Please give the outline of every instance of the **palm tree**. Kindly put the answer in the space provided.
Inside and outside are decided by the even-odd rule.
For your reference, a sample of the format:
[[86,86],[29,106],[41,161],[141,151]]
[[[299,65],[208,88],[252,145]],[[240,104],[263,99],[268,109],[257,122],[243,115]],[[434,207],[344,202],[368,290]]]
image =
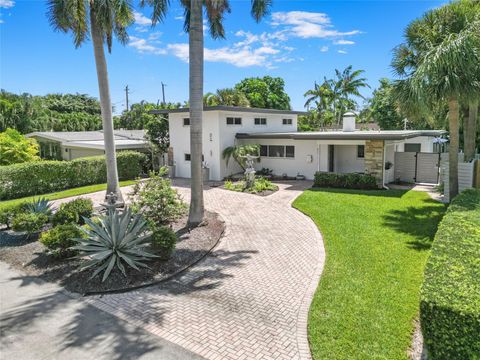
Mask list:
[[223,89],[219,89],[214,93],[208,93],[204,95],[204,106],[216,106],[220,105],[231,106],[250,107],[250,103],[248,99],[245,94],[237,89],[233,88],[227,88]]
[[338,94],[336,97],[337,105],[337,120],[339,124],[344,112],[352,109],[355,105],[354,101],[351,98],[352,95],[365,99],[358,89],[366,87],[370,88],[366,78],[360,77],[365,71],[363,70],[353,70],[351,65],[341,71],[335,69],[336,77],[334,88]]
[[477,122],[479,106],[479,99],[477,98],[471,100],[468,105],[468,116],[464,120],[464,145],[465,161],[470,161],[474,158],[476,151],[476,146]]
[[105,42],[110,54],[114,34],[121,44],[128,43],[128,36],[126,29],[134,20],[132,9],[129,0],[98,1],[94,0],[48,0],[48,14],[50,22],[55,30],[67,33],[72,32],[76,49],[88,39],[89,31],[92,39],[98,81],[106,158],[107,180],[107,189],[106,194],[116,193],[118,203],[123,204],[123,198],[120,190],[116,160],[111,101],[107,68],[104,49]]
[[449,4],[437,9],[429,11],[420,19],[414,21],[407,27],[405,35],[406,42],[395,49],[392,65],[401,80],[397,84],[397,88],[402,95],[403,99],[407,99],[412,103],[430,103],[438,101],[446,101],[448,105],[449,128],[450,136],[449,161],[449,186],[450,200],[458,194],[458,162],[459,140],[459,103],[462,99],[469,101],[474,99],[479,92],[480,76],[478,69],[480,61],[480,37],[478,33],[480,26],[479,11],[472,17],[465,16],[464,4],[469,2],[458,2]]
[[307,99],[304,106],[308,109],[312,104],[316,104],[315,105],[316,114],[312,114],[320,119],[320,126],[322,127],[326,125],[326,119],[325,119],[327,112],[334,114],[335,112],[335,91],[333,87],[333,82],[324,78],[324,82],[320,85],[315,82],[313,89],[307,91],[304,95]]
[[[180,0],[184,8],[185,21],[184,26],[185,31],[189,33],[189,68],[190,74],[189,78],[190,132],[191,172],[191,198],[189,216],[189,226],[195,226],[203,222],[204,210],[202,173],[202,129],[203,95],[204,38],[203,29],[203,5],[205,5],[210,34],[214,39],[226,37],[223,25],[224,15],[230,12],[229,0]],[[251,0],[251,14],[257,22],[268,13],[272,0]],[[146,0],[141,2],[151,4],[154,8],[152,19],[154,24],[158,21],[163,19],[168,6],[169,0]]]

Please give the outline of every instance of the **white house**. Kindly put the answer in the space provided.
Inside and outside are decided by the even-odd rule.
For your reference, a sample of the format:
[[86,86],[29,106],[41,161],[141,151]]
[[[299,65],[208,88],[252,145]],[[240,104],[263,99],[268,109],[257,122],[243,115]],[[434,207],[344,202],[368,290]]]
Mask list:
[[[348,113],[344,118],[342,131],[305,132],[297,132],[297,116],[304,112],[253,108],[244,108],[224,106],[204,107],[203,120],[203,154],[205,163],[210,170],[210,180],[219,180],[241,171],[240,167],[232,160],[227,165],[222,156],[223,149],[236,144],[260,144],[260,161],[256,164],[257,169],[270,168],[277,175],[285,175],[291,177],[302,175],[312,180],[316,171],[343,173],[369,173],[375,175],[380,186],[393,181],[397,178],[395,171],[395,153],[405,152],[414,153],[433,153],[433,138],[443,135],[445,131],[431,130],[380,131],[360,131],[355,129],[354,113]],[[189,108],[169,110],[152,110],[157,114],[168,114],[169,118],[170,145],[169,158],[176,166],[176,176],[190,178],[190,131]]]
[[[97,131],[58,132],[35,132],[25,135],[37,140],[40,145],[40,154],[42,158],[70,160],[83,157],[103,155],[105,152],[103,131]],[[115,146],[117,151],[122,150],[134,150],[144,152],[149,151],[150,147],[149,143],[145,139],[145,134],[144,130],[114,130]]]

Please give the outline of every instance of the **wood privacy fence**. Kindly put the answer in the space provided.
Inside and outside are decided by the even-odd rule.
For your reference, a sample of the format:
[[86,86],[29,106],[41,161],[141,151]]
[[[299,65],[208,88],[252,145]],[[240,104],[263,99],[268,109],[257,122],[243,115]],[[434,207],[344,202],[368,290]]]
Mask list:
[[[467,163],[463,161],[464,157],[463,153],[459,153],[458,174],[458,179],[459,193],[466,189],[474,187],[480,188],[480,160],[476,160]],[[440,165],[441,169],[441,181],[444,186],[444,198],[446,202],[450,202],[449,191],[449,168],[448,153],[442,153]],[[475,157],[478,159],[480,156],[479,154]]]

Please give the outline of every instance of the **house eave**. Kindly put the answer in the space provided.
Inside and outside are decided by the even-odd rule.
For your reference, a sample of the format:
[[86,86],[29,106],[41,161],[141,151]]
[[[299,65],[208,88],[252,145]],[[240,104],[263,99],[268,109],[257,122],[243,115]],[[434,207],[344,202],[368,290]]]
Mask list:
[[429,136],[434,137],[446,134],[446,131],[440,130],[418,130],[416,131],[409,131],[393,133],[378,131],[354,132],[307,132],[285,133],[236,133],[236,139],[281,139],[304,140],[403,140],[423,136]]

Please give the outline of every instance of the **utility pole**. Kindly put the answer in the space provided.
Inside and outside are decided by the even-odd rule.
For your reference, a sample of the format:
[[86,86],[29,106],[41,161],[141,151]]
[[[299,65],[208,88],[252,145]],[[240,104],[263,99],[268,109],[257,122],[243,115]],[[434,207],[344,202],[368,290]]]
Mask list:
[[408,120],[406,117],[403,121],[404,123],[404,130],[407,130],[407,126]]
[[161,83],[162,89],[162,94],[163,104],[165,104],[166,103],[165,98],[165,89],[166,83],[165,85],[162,81]]
[[125,90],[126,102],[126,109],[128,112],[129,108],[129,99],[128,97],[129,93],[129,89],[128,85],[127,85],[124,90]]

